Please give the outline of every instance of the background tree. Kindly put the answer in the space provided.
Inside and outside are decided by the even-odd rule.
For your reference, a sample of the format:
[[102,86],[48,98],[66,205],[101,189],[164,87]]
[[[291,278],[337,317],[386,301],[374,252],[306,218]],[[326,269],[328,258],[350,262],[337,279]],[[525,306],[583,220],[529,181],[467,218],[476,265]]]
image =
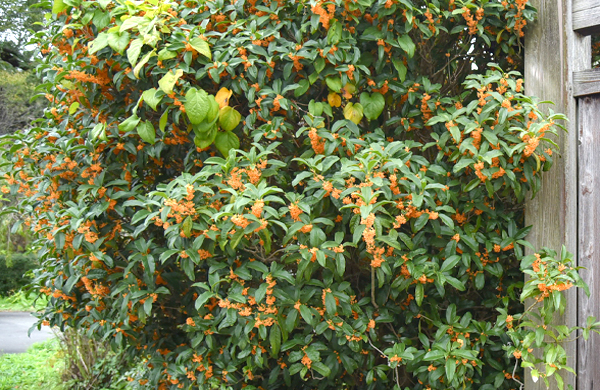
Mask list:
[[42,115],[42,102],[33,103],[29,101],[35,96],[35,88],[40,82],[32,72],[27,72],[33,67],[35,46],[28,44],[34,33],[42,28],[43,15],[50,10],[50,3],[46,1],[26,0],[0,0],[0,134],[7,134],[30,126],[33,119],[38,118]]
[[41,30],[42,25],[43,15],[50,10],[50,2],[46,1],[30,0],[0,0],[0,68],[6,69],[15,68],[26,70],[31,68],[33,59],[34,48],[28,44],[33,32]]

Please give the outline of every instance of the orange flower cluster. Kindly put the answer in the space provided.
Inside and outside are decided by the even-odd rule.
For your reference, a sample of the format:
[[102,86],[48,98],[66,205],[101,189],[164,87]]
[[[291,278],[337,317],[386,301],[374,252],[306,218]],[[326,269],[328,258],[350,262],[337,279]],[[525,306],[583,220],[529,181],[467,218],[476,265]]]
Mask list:
[[78,228],[78,232],[85,235],[84,237],[87,242],[92,243],[93,243],[98,240],[98,234],[90,229],[96,225],[95,221],[87,221],[82,225]]
[[539,144],[539,138],[537,137],[531,137],[527,134],[525,134],[523,138],[524,141],[527,145],[523,152],[524,155],[528,157],[532,155],[535,151]]
[[524,33],[523,30],[527,23],[527,22],[523,16],[523,11],[525,8],[528,1],[529,0],[516,0],[517,13],[515,16],[515,21],[514,30],[518,33],[520,37],[524,37]]
[[472,16],[469,8],[463,6],[462,10],[464,11],[462,15],[466,22],[469,29],[469,34],[472,35],[477,34],[478,30],[477,26],[479,21],[483,18],[484,12],[483,8],[478,8],[476,12],[475,17]]
[[317,134],[317,128],[313,128],[309,131],[308,135],[310,139],[312,148],[316,154],[324,154],[325,150],[325,140]]
[[483,168],[484,170],[484,163],[483,161],[479,161],[479,162],[474,164],[475,172],[477,177],[483,182],[486,180],[487,180],[487,176],[484,175],[481,171]]
[[289,207],[290,217],[296,222],[300,221],[299,215],[300,216],[303,212],[297,205],[298,204],[290,204]]
[[109,294],[111,290],[107,287],[102,285],[103,284],[97,283],[94,287],[94,283],[88,278],[84,276],[80,279],[84,284],[86,289],[92,296],[96,297],[96,298],[105,296]]
[[366,227],[362,234],[363,240],[366,244],[367,248],[367,252],[373,256],[370,265],[374,268],[379,268],[385,260],[383,256],[385,251],[384,247],[375,247],[375,238],[376,232],[373,226],[376,216],[372,213],[365,218],[361,220],[361,224],[366,226]]
[[314,14],[319,15],[319,20],[323,27],[327,30],[329,29],[331,20],[334,16],[336,7],[334,3],[328,2],[325,9],[322,5],[326,2],[322,0],[316,3],[316,5],[311,7],[311,10]]
[[[170,207],[171,209],[167,216],[170,218],[175,218],[177,224],[182,223],[184,218],[187,216],[193,216],[196,214],[195,203],[190,200],[182,200],[178,201],[174,199],[168,199],[164,201],[165,207]],[[186,198],[190,198],[190,193],[188,191],[188,195]],[[191,196],[193,199],[193,193],[192,191]],[[191,190],[193,191],[193,186]],[[162,211],[162,207],[160,210]]]

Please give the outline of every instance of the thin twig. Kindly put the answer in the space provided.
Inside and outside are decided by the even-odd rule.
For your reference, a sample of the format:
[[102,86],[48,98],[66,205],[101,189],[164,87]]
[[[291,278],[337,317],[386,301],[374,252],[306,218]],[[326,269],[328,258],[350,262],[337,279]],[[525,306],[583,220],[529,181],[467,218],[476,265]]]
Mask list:
[[523,390],[524,386],[524,383],[520,381],[515,378],[516,370],[518,365],[519,359],[516,359],[512,374],[512,379],[518,383],[519,383],[520,387],[519,390]]

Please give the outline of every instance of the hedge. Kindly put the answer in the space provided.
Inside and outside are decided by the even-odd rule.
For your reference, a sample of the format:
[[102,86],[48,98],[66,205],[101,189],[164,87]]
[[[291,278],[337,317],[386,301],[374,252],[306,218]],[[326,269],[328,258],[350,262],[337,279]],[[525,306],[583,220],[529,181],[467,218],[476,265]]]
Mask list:
[[[551,376],[562,382],[560,369],[568,369],[562,343],[576,330],[549,324],[554,314],[564,309],[563,290],[583,284],[566,249],[559,253],[530,246],[523,220],[523,202],[540,188],[542,172],[550,168],[557,151],[552,140],[565,116],[541,110],[536,99],[525,94],[519,72],[524,28],[536,15],[526,0],[435,0],[431,2],[404,0],[93,1],[55,0],[48,29],[37,37],[44,58],[38,69],[49,108],[33,129],[5,139],[4,191],[27,195],[19,210],[29,215],[25,222],[37,235],[43,265],[34,283],[51,298],[40,319],[56,326],[80,328],[134,357],[146,359],[149,374],[131,385],[162,389],[230,386],[235,389],[513,389],[522,385],[525,373],[546,381]],[[538,303],[524,307],[525,298]]]

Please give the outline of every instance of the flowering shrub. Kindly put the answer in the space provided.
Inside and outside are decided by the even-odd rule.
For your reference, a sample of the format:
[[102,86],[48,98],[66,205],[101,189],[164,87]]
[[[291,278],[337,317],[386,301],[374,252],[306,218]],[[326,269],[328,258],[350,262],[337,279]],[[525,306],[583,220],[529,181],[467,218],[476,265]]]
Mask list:
[[[112,1],[54,0],[52,23],[39,39],[46,60],[39,66],[50,107],[34,129],[6,140],[5,191],[25,193],[28,224],[38,235],[43,266],[35,282],[52,298],[41,319],[54,326],[83,328],[135,356],[146,358],[149,375],[132,379],[133,385],[164,389],[189,388],[204,384],[236,388],[513,389],[523,381],[523,368],[543,361],[545,368],[531,373],[544,379],[566,365],[564,349],[544,336],[559,331],[558,342],[573,330],[548,325],[553,313],[565,306],[560,291],[582,283],[566,252],[558,260],[549,250],[525,257],[527,227],[523,227],[521,208],[527,194],[538,191],[541,173],[553,164],[552,140],[562,114],[544,115],[524,92],[518,73],[520,40],[535,11],[522,0],[413,2],[409,0],[287,1]],[[525,310],[522,299],[537,298],[537,304]],[[541,361],[531,351],[536,347],[544,350]],[[523,272],[532,274],[524,286]]]

